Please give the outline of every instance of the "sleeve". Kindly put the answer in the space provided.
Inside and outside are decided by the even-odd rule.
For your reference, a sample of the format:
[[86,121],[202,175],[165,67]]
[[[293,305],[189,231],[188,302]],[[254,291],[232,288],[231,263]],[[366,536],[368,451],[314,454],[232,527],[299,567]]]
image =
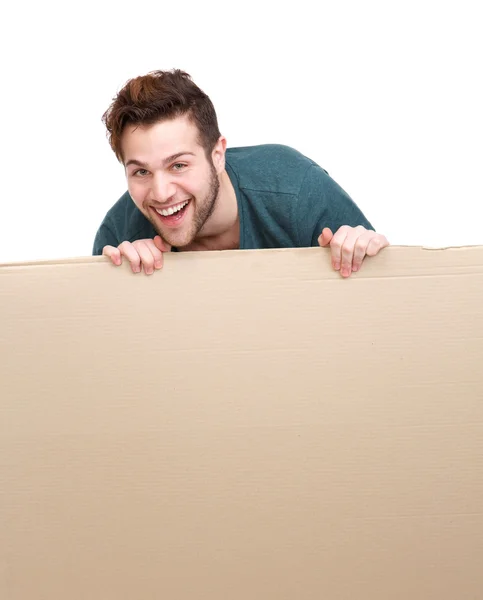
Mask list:
[[121,242],[118,241],[117,237],[110,227],[106,220],[101,224],[95,236],[92,252],[94,256],[97,255],[102,255],[103,248],[107,245],[111,245],[117,247]]
[[368,229],[374,230],[374,228],[351,198],[320,166],[313,164],[307,171],[300,190],[297,208],[297,221],[300,247],[318,246],[318,238],[324,227],[329,227],[334,234],[341,226],[346,225],[353,227],[361,225]]

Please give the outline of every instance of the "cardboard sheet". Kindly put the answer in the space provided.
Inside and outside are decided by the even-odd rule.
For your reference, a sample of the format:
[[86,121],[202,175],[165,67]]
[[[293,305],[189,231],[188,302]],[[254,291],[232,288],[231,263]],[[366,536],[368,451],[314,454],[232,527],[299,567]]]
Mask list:
[[111,266],[105,258],[0,266],[0,600],[475,600],[483,597],[483,247],[439,249],[391,247],[364,263],[362,270],[345,281],[332,269],[326,249],[207,252],[166,255],[164,270],[149,277]]

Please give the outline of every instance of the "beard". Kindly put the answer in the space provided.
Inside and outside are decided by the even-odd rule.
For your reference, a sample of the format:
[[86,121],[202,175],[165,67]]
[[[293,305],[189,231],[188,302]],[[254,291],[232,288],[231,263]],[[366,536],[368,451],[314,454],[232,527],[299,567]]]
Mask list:
[[195,211],[190,243],[201,230],[214,211],[218,197],[220,186],[220,182],[214,165],[211,162],[210,171],[210,176],[209,189],[202,202],[200,202],[198,206],[195,200]]
[[219,193],[220,185],[219,177],[213,164],[211,162],[210,169],[209,187],[205,196],[201,199],[196,199],[192,197],[189,202],[194,204],[194,213],[192,222],[189,226],[189,231],[185,232],[180,240],[180,233],[169,230],[163,232],[158,223],[150,214],[148,217],[155,230],[162,239],[171,246],[178,248],[183,248],[191,244],[214,212]]

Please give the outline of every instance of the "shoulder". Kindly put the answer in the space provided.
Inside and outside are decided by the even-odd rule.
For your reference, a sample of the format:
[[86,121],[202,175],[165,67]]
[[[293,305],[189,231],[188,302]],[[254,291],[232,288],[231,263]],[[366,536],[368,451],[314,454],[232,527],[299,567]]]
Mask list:
[[228,167],[232,169],[236,175],[241,188],[252,189],[281,193],[298,194],[306,176],[311,167],[323,170],[311,159],[296,149],[287,145],[279,144],[264,144],[260,145],[232,148],[228,148],[226,152],[226,160]]
[[290,162],[297,161],[313,163],[313,161],[294,148],[288,145],[272,143],[273,144],[264,144],[240,147],[231,147],[227,148],[226,155],[238,161],[250,161],[260,159],[266,159],[271,160],[276,159],[287,160]]
[[132,199],[128,191],[126,191],[111,207],[107,212],[105,216],[105,221],[115,222],[122,221],[122,222],[129,221],[135,216],[136,211],[139,212]]

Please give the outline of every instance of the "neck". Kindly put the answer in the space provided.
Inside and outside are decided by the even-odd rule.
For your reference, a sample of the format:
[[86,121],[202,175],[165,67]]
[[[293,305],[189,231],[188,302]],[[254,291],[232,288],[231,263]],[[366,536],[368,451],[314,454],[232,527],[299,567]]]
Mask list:
[[194,241],[184,250],[227,250],[239,248],[239,240],[240,236],[239,227],[239,222],[238,205],[234,188],[228,175],[225,169],[220,178],[220,188],[214,211]]

